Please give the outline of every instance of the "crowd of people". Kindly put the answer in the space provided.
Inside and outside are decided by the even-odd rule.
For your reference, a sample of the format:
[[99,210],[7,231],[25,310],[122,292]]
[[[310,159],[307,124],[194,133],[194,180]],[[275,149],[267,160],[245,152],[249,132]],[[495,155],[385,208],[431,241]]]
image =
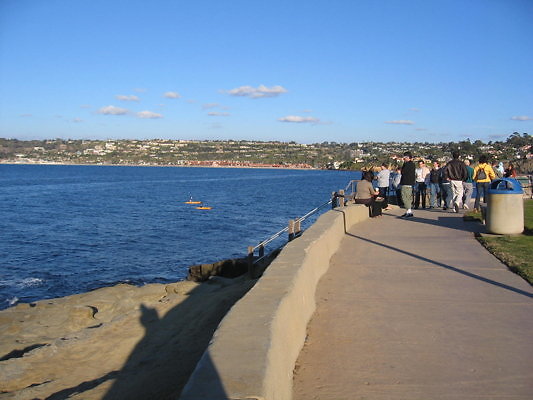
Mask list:
[[478,212],[482,203],[486,203],[490,182],[501,177],[516,177],[516,170],[511,162],[505,169],[502,161],[491,166],[486,155],[481,155],[478,160],[477,165],[473,166],[471,160],[467,159],[461,160],[459,151],[454,151],[450,161],[442,165],[437,161],[432,161],[429,168],[423,159],[417,160],[416,165],[411,153],[406,151],[403,155],[403,165],[391,169],[385,162],[374,172],[370,170],[363,171],[362,181],[358,183],[354,201],[369,206],[371,217],[377,217],[382,215],[382,209],[387,209],[389,196],[395,198],[397,204],[407,210],[400,218],[410,218],[414,216],[413,210],[420,209],[432,209],[441,208],[457,214],[460,209],[470,209],[475,187],[476,191],[473,208]]

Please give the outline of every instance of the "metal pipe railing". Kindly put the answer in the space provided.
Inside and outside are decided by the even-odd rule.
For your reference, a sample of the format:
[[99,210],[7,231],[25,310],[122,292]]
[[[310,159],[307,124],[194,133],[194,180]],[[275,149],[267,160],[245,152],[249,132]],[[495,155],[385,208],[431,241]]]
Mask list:
[[[288,242],[302,235],[303,232],[301,227],[302,223],[325,207],[331,205],[336,208],[337,204],[337,199],[342,198],[343,200],[339,202],[338,206],[345,206],[344,195],[345,190],[340,190],[337,192],[332,193],[332,198],[328,201],[311,210],[302,216],[301,217],[289,220],[288,226],[277,232],[255,246],[248,246],[248,268],[250,277],[255,278],[254,273],[254,266],[271,254],[265,255],[265,247],[285,233],[288,233]],[[286,244],[284,244],[278,248],[273,250],[274,251],[278,250]],[[258,256],[253,255],[257,249],[258,251]],[[357,181],[352,181],[348,184],[348,188],[351,183]]]
[[271,242],[281,236],[283,233],[288,231],[289,229],[290,228],[286,227],[285,228],[278,232],[272,235],[272,236],[265,240],[261,242],[257,245],[254,247],[249,248],[250,251],[250,248],[253,252],[254,251],[262,247],[264,247]]
[[357,184],[357,182],[360,182],[360,180],[350,180],[344,190],[346,193],[351,195],[351,194],[355,193]]
[[319,211],[319,210],[332,203],[333,199],[332,199],[325,203],[324,203],[321,205],[308,212],[308,213],[301,217],[295,220],[300,222],[305,220],[306,219],[310,216]]

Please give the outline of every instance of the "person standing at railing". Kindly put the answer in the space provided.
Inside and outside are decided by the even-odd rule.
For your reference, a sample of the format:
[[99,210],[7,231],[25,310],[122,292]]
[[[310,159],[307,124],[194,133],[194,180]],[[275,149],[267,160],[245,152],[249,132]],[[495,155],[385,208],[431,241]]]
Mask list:
[[391,187],[394,192],[396,196],[397,204],[399,207],[403,207],[403,202],[401,196],[401,188],[400,184],[401,178],[401,167],[397,167],[395,171],[391,174]]
[[413,195],[413,186],[415,185],[415,181],[416,177],[415,172],[416,167],[412,159],[412,154],[408,151],[403,154],[404,163],[401,170],[401,180],[400,180],[402,200],[404,204],[404,206],[407,210],[405,214],[399,218],[410,218],[414,216],[412,211]]
[[383,163],[380,168],[380,170],[377,175],[378,186],[379,192],[379,196],[385,199],[386,203],[388,199],[388,190],[390,182],[390,171],[387,164]]

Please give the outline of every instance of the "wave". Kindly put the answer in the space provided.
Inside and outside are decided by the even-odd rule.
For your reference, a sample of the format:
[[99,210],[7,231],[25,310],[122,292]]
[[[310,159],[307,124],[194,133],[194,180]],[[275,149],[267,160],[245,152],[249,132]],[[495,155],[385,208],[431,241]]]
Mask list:
[[0,286],[9,287],[23,288],[27,288],[41,286],[44,284],[45,280],[41,278],[31,277],[27,278],[19,279],[4,280],[0,280]]
[[44,283],[44,279],[31,277],[30,278],[26,278],[21,281],[19,285],[21,287],[33,287],[42,285]]
[[8,307],[10,307],[17,304],[19,300],[19,298],[15,296],[15,297],[8,299],[6,299],[7,304],[8,302]]

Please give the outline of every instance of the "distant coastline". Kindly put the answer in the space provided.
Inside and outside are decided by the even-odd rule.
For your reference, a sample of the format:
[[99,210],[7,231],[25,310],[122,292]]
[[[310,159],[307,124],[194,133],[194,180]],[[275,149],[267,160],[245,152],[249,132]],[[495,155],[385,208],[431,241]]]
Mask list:
[[95,165],[144,166],[188,166],[234,168],[324,169],[359,170],[363,167],[376,166],[386,163],[396,166],[401,160],[401,154],[410,150],[417,158],[442,162],[447,162],[453,149],[460,149],[462,158],[476,160],[484,153],[493,162],[513,163],[520,173],[530,172],[533,160],[532,145],[532,137],[528,134],[513,133],[505,142],[490,142],[486,144],[479,140],[442,143],[372,142],[360,142],[346,143],[326,142],[310,144],[301,144],[294,142],[267,142],[243,140],[181,140],[159,139],[134,140],[120,139],[97,140],[81,139],[74,140],[68,139],[23,140],[0,138],[0,164]]
[[126,164],[100,163],[74,163],[45,161],[39,161],[35,162],[30,160],[19,161],[13,160],[0,160],[0,164],[7,165],[45,165],[78,166],[105,166],[128,167],[182,167],[217,168],[237,168],[260,169],[277,169],[300,170],[324,170],[324,168],[316,168],[309,165],[291,164],[260,164],[254,163],[246,164],[211,162],[192,162],[181,164],[159,164],[155,163],[151,164],[145,163],[130,163]]

